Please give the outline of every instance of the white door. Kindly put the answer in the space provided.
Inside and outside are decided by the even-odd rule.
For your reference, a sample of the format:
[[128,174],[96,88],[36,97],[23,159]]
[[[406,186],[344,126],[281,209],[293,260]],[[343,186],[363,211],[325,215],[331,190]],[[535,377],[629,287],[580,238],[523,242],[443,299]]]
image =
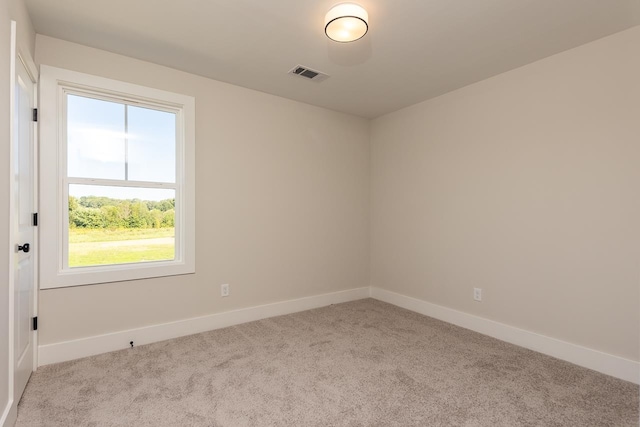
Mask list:
[[32,327],[32,319],[34,311],[35,275],[35,243],[34,214],[35,172],[34,168],[35,152],[33,111],[34,101],[34,83],[21,60],[16,57],[15,86],[13,159],[13,231],[15,247],[14,263],[13,267],[14,287],[13,303],[14,311],[14,396],[15,402],[19,401],[34,367],[34,335]]

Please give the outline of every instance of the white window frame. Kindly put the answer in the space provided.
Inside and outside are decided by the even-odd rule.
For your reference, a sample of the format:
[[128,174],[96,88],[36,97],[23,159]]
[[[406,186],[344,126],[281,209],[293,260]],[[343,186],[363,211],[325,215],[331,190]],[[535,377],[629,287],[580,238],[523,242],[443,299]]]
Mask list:
[[[56,288],[195,273],[195,101],[193,97],[68,70],[42,65],[40,69],[40,162],[40,256],[41,277],[40,289]],[[131,187],[175,188],[176,196],[175,219],[175,260],[68,268],[68,183],[123,186],[121,180],[67,178],[66,111],[64,107],[67,94],[77,95],[126,103],[130,105],[139,105],[176,113],[176,185],[129,181],[124,186]]]

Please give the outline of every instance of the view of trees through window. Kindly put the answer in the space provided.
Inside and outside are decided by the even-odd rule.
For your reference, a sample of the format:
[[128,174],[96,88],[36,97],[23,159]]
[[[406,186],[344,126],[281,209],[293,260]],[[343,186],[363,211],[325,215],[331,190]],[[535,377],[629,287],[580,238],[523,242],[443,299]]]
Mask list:
[[114,100],[101,99],[69,93],[66,98],[66,159],[68,198],[68,268],[175,260],[175,254],[176,200],[178,186],[176,179],[177,116],[175,112]]
[[156,200],[121,199],[99,196],[87,196],[75,197],[70,195],[68,200],[69,228],[69,267],[76,267],[111,264],[118,264],[149,261],[172,260],[175,256],[174,236],[175,206],[175,199]]

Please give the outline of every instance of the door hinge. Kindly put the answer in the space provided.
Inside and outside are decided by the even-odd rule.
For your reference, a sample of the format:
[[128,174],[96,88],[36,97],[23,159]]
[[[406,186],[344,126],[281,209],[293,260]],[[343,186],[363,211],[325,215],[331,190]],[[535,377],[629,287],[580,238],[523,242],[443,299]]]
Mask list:
[[33,213],[33,226],[38,226],[38,213]]
[[38,120],[38,110],[39,109],[35,108],[34,107],[32,115],[33,113],[32,120],[35,122],[39,121]]
[[38,318],[37,316],[32,318],[32,322],[33,330],[36,331],[38,330]]

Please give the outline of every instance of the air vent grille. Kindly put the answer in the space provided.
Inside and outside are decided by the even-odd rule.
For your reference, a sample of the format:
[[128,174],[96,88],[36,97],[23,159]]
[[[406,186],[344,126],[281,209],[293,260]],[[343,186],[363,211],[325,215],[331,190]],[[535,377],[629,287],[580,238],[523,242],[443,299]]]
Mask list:
[[311,69],[309,67],[298,65],[289,70],[289,74],[310,80],[317,82],[323,81],[329,77],[328,75],[319,71]]

